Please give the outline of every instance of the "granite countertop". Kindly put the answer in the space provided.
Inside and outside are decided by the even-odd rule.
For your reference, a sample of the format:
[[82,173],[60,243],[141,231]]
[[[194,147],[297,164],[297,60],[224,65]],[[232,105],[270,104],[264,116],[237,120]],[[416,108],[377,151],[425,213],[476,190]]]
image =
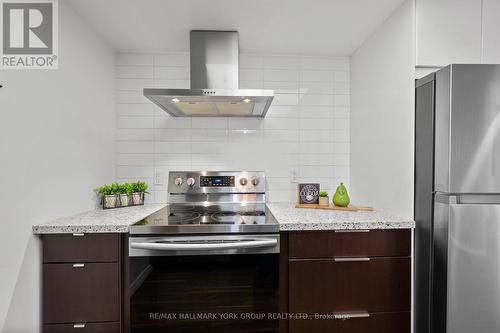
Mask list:
[[371,212],[365,211],[351,212],[328,210],[296,208],[291,204],[284,204],[272,203],[267,206],[280,225],[280,231],[320,230],[328,230],[371,229],[405,229],[414,228],[415,222],[410,218],[405,218],[381,211],[376,210]]
[[63,233],[127,233],[129,230],[129,226],[139,221],[166,206],[166,204],[148,204],[141,206],[136,206],[113,209],[106,210],[98,209],[67,217],[59,218],[45,223],[34,225],[32,229],[34,234]]
[[[281,231],[359,229],[403,229],[414,228],[415,224],[411,218],[403,218],[381,211],[365,212],[367,211],[351,212],[311,209],[297,209],[291,204],[270,203],[268,207],[280,226]],[[67,217],[60,218],[55,220],[33,226],[33,234],[60,233],[127,233],[130,226],[166,206],[168,204],[146,204],[148,205],[106,210],[98,209]]]

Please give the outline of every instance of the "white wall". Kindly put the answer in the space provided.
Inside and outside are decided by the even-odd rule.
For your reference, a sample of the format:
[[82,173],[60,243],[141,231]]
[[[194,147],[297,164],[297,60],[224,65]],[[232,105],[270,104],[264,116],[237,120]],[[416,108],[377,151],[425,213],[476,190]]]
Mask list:
[[119,180],[124,181],[140,178],[152,185],[155,172],[160,172],[163,185],[152,186],[150,201],[163,202],[167,201],[166,180],[169,170],[263,170],[267,172],[269,200],[289,202],[295,200],[295,185],[292,181],[294,171],[301,182],[320,182],[326,190],[333,192],[339,182],[349,183],[349,59],[345,57],[245,54],[240,57],[240,87],[275,89],[276,96],[265,119],[234,118],[173,118],[146,99],[142,94],[143,87],[190,88],[189,53],[166,53],[160,54],[120,54],[118,58],[117,75],[117,109],[118,139],[117,174]]
[[31,233],[32,224],[94,208],[94,196],[91,190],[98,185],[115,179],[115,157],[114,68],[115,56],[113,50],[82,22],[80,18],[63,1],[59,1],[60,62],[58,70],[0,70],[0,84],[5,85],[0,90],[0,218],[0,331],[5,333],[22,332],[38,332],[41,319],[40,295],[41,261],[40,240]]
[[352,195],[365,204],[406,216],[413,216],[414,118],[414,5],[412,0],[408,0],[351,56],[351,188]]

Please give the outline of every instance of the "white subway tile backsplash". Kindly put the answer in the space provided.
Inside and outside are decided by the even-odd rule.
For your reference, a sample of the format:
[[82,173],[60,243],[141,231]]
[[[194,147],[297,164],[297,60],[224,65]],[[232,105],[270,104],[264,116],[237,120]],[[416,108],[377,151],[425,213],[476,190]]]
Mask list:
[[154,139],[154,133],[152,129],[117,129],[117,140],[120,141],[153,141]]
[[154,154],[146,154],[138,153],[136,154],[117,154],[117,166],[153,166],[154,164]]
[[155,66],[162,67],[190,67],[190,56],[189,52],[184,52],[182,53],[174,53],[162,54],[158,54],[154,56],[154,62]]
[[[151,194],[147,202],[165,202],[168,197],[166,189],[166,177],[171,170],[213,170],[250,169],[267,171],[268,200],[286,202],[295,201],[295,183],[291,182],[293,173],[301,181],[321,182],[323,188],[333,191],[340,180],[348,184],[349,176],[349,61],[347,57],[245,54],[240,54],[240,89],[271,89],[275,91],[274,101],[265,118],[228,117],[224,118],[182,118],[172,117],[143,97],[142,89],[151,87],[185,89],[190,87],[189,52],[151,54],[129,53],[119,54],[116,70],[117,150],[117,173],[119,181],[146,180],[150,185]],[[152,186],[155,170],[163,173],[165,185]]]
[[151,87],[157,88],[172,89],[189,89],[190,87],[190,80],[186,79],[156,79],[155,78],[154,83]]
[[190,79],[190,68],[188,67],[155,67],[154,70],[154,78],[157,79],[182,80],[185,80]]
[[190,132],[185,130],[181,128],[175,128],[165,129],[161,128],[163,129],[155,129],[154,132],[155,141],[167,141],[171,142],[178,141],[186,142],[191,140],[191,136]]
[[301,82],[333,82],[334,80],[334,72],[332,71],[310,70],[301,70],[300,73],[300,78]]
[[287,82],[292,82],[297,81],[298,83],[299,78],[299,74],[298,70],[278,69],[264,69],[263,77],[266,82],[282,81]]
[[262,81],[263,79],[263,71],[260,69],[240,69],[239,75],[239,79],[242,81]]
[[160,115],[154,118],[154,128],[173,129],[180,129],[178,128],[186,129],[190,129],[191,127],[191,123],[192,119],[190,118],[184,118],[172,117],[168,115],[165,111],[160,110]]
[[299,60],[300,64],[299,65],[301,70],[323,70],[321,71],[330,70],[334,70],[334,61],[331,57],[319,56],[301,56]]
[[191,135],[193,143],[194,142],[198,142],[199,141],[204,142],[213,141],[226,142],[228,138],[228,130],[226,129],[210,129],[202,128],[204,129],[199,129],[194,131],[193,130]]
[[126,128],[133,129],[152,129],[153,127],[154,122],[154,118],[149,116],[118,116],[117,119],[117,128],[120,129]]
[[298,56],[275,55],[272,55],[268,56],[264,56],[263,59],[263,67],[266,69],[298,69],[299,61],[299,60]]
[[120,178],[137,178],[135,177],[140,178],[153,177],[154,175],[154,168],[151,166],[118,166],[117,169],[117,177]]
[[142,79],[151,79],[153,78],[154,68],[151,66],[117,66],[116,71],[117,78],[121,78]]
[[277,106],[284,106],[282,105],[290,106],[294,106],[298,105],[299,101],[299,95],[297,94],[285,94],[275,93],[275,94],[272,105]]
[[246,55],[240,55],[239,62],[240,69],[262,69],[263,67],[263,57],[259,55],[252,55],[248,54]]
[[334,95],[329,95],[307,94],[301,94],[299,95],[300,105],[303,106],[333,106],[335,101],[334,100]]
[[117,104],[116,107],[117,115],[120,116],[153,116],[156,106],[155,106],[151,104]]
[[150,102],[144,96],[142,91],[117,91],[115,92],[116,96],[116,102],[119,104],[149,104]]
[[119,141],[116,143],[117,149],[117,153],[129,154],[135,154],[139,153],[140,154],[153,153],[154,151],[154,143],[153,141],[149,142],[137,141]]
[[134,91],[138,91],[142,92],[143,88],[152,87],[154,86],[153,79],[132,79],[128,78],[130,79],[116,79],[115,89],[117,90]]
[[154,145],[154,150],[155,154],[160,154],[179,153],[179,154],[183,153],[187,153],[191,151],[191,143],[189,142],[169,142],[165,141],[165,142],[156,141]]
[[292,130],[295,129],[299,129],[299,119],[297,118],[265,118],[263,121],[264,127],[266,130],[273,129],[288,129]]

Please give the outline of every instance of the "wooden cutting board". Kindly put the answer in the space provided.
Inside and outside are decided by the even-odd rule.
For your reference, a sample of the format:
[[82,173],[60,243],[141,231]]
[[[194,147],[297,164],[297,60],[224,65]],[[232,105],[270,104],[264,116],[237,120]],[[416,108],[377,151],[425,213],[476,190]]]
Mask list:
[[371,207],[365,206],[355,206],[351,205],[347,207],[338,207],[333,205],[325,206],[321,206],[317,204],[301,204],[297,203],[294,208],[301,208],[316,209],[329,210],[346,211],[350,211],[354,212],[359,211],[371,211],[375,210]]

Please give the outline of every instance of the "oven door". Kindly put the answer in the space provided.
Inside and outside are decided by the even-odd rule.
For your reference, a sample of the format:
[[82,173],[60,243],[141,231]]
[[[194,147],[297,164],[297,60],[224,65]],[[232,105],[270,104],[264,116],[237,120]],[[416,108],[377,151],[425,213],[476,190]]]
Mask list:
[[135,333],[149,332],[190,333],[216,333],[259,332],[274,333],[278,332],[279,322],[270,315],[278,313],[279,271],[279,235],[209,235],[211,236],[139,237],[129,237],[130,315],[130,332]]

